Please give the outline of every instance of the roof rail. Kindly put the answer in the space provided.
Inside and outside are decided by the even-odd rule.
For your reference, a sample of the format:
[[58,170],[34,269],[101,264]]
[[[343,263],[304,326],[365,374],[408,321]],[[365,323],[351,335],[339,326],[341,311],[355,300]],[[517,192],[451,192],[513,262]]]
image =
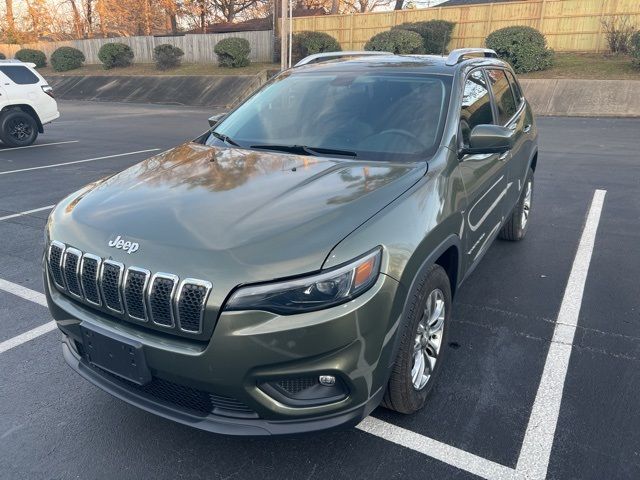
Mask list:
[[327,52],[310,55],[304,58],[295,64],[293,68],[305,65],[322,61],[325,59],[329,59],[345,57],[367,56],[380,55],[394,55],[390,52],[376,51],[337,51],[335,52]]
[[466,56],[473,55],[482,54],[486,58],[499,58],[494,50],[483,48],[462,48],[453,50],[448,56],[446,62],[445,62],[447,66],[452,66],[457,64],[464,60]]

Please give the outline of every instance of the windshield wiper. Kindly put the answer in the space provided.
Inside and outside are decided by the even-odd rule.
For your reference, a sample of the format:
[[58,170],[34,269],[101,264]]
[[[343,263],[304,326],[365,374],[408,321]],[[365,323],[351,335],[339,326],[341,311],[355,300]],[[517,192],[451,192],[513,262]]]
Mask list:
[[212,131],[211,133],[218,139],[233,146],[235,146],[239,147],[240,145],[236,142],[232,140],[229,136],[222,134],[218,132]]
[[266,145],[253,145],[249,148],[255,149],[272,150],[303,155],[319,156],[326,155],[336,155],[353,157],[357,157],[357,153],[352,151],[319,147],[310,147],[302,145],[272,145],[268,144]]

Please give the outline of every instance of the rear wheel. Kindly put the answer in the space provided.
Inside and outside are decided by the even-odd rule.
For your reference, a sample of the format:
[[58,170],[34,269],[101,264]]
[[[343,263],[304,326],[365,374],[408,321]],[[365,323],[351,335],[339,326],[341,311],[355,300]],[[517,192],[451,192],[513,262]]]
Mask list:
[[529,222],[529,218],[532,206],[534,182],[534,174],[532,169],[529,169],[520,197],[510,216],[502,228],[499,235],[501,239],[512,241],[518,241],[524,238],[528,229]]
[[33,144],[38,135],[38,127],[34,118],[27,113],[20,110],[10,110],[3,113],[0,117],[0,139],[7,145],[11,147],[26,146]]
[[399,350],[392,371],[382,405],[389,409],[408,414],[417,411],[423,406],[440,370],[447,335],[451,309],[451,289],[448,276],[441,266],[433,265],[421,274],[410,297],[407,314],[401,335]]

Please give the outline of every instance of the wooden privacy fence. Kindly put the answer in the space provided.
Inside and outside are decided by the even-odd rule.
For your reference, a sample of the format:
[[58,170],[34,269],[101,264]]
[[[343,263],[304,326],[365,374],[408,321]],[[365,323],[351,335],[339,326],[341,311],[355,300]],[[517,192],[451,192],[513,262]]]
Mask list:
[[613,16],[628,16],[631,23],[640,27],[640,0],[530,0],[524,1],[407,10],[359,14],[300,17],[293,19],[294,31],[323,31],[336,38],[344,50],[360,50],[373,35],[403,23],[439,19],[451,21],[456,23],[450,48],[482,46],[488,34],[503,27],[518,25],[526,25],[538,29],[546,36],[549,46],[558,51],[574,51],[597,52],[606,50],[607,46],[601,20]]
[[189,63],[217,63],[217,57],[214,51],[215,45],[224,38],[235,37],[247,38],[251,46],[250,60],[256,62],[273,62],[273,31],[251,31],[246,32],[221,33],[217,34],[189,34],[182,36],[163,37],[143,36],[109,38],[105,39],[101,38],[52,42],[39,42],[20,45],[8,44],[0,44],[0,51],[11,59],[20,48],[32,48],[44,51],[48,59],[54,50],[62,46],[70,46],[80,50],[85,54],[87,64],[94,64],[101,63],[98,58],[98,52],[101,46],[106,43],[120,42],[128,45],[134,50],[134,62],[141,63],[153,63],[153,49],[159,44],[172,44],[182,49],[185,54],[182,61]]

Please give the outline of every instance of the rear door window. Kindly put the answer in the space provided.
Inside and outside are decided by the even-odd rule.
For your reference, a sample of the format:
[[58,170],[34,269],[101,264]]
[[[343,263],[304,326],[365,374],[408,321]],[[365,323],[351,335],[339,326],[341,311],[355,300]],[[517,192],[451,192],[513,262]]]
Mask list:
[[516,98],[517,104],[518,106],[522,103],[523,99],[523,94],[519,84],[516,79],[514,75],[509,71],[507,71],[507,76],[511,85],[513,91]]
[[474,70],[467,78],[465,82],[463,96],[460,124],[460,133],[463,145],[468,145],[471,130],[477,125],[494,123],[489,91],[484,74],[481,70]]
[[4,65],[0,67],[0,71],[6,75],[10,80],[17,84],[21,85],[32,84],[36,84],[39,82],[39,78],[25,66],[17,65]]
[[496,103],[498,115],[498,123],[501,125],[506,125],[515,114],[517,110],[517,103],[504,70],[498,69],[487,69],[490,84],[493,91],[494,97]]

